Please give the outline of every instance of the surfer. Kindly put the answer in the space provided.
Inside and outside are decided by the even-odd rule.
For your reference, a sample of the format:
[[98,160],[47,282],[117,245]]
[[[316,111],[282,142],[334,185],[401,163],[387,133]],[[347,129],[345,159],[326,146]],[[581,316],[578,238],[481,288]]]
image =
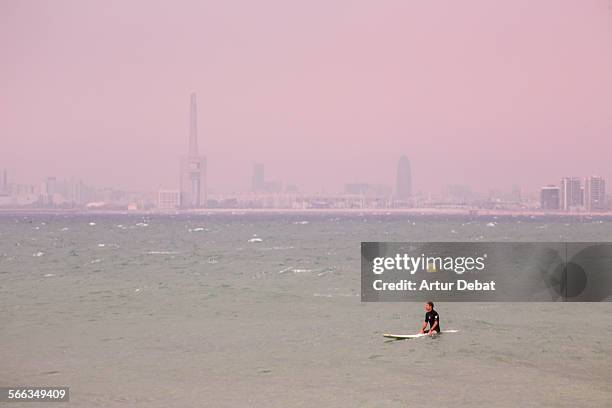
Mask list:
[[[434,309],[434,304],[431,300],[425,304],[425,309],[426,313],[422,328],[420,332],[424,334],[428,334],[432,336],[440,332],[440,326],[439,315]],[[426,328],[429,324],[429,329]]]

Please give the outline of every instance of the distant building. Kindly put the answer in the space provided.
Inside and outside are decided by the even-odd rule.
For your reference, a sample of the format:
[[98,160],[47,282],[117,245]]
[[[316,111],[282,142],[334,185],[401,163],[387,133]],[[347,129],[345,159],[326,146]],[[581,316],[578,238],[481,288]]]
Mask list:
[[181,206],[181,192],[178,190],[158,190],[158,197],[157,208],[165,210],[170,210],[179,209]]
[[541,188],[540,195],[540,203],[541,209],[546,210],[558,210],[560,205],[560,190],[558,186],[553,185],[549,185]]
[[585,206],[588,211],[600,211],[606,209],[606,203],[605,180],[601,177],[596,176],[592,176],[585,179],[584,192],[584,202]]
[[509,201],[513,202],[520,203],[523,201],[523,196],[521,187],[517,185],[513,185],[512,188],[509,198]]
[[409,160],[406,156],[402,155],[398,162],[396,178],[396,198],[399,200],[405,200],[409,199],[412,195],[412,186],[411,169]]
[[57,181],[56,177],[48,177],[41,182],[40,193],[40,200],[41,204],[46,206],[50,206],[54,204],[54,197],[57,192]]
[[[449,185],[445,187],[443,194],[442,201],[448,203],[465,205],[466,204],[471,204],[477,201],[479,197],[477,195],[468,185]],[[489,196],[491,199],[491,192],[489,192]]]
[[84,204],[84,186],[82,181],[78,181],[73,179],[66,183],[67,197],[68,201],[73,203],[77,205],[81,205]]
[[255,163],[253,166],[253,170],[251,187],[253,192],[261,192],[265,191],[266,184],[265,181],[265,169],[263,163]]
[[260,163],[255,163],[253,166],[253,171],[251,181],[251,192],[258,193],[279,193],[283,191],[283,183],[279,181],[267,181],[265,177],[265,169],[264,164]]
[[278,181],[270,181],[265,183],[265,187],[264,188],[265,192],[270,193],[278,193],[282,191],[283,190],[283,186],[282,182]]
[[2,177],[0,181],[0,196],[8,196],[10,192],[8,182],[7,171],[8,170],[4,169],[2,175]]
[[344,193],[346,194],[363,196],[368,197],[390,197],[392,193],[391,187],[384,185],[380,184],[358,183],[347,183],[344,187]]
[[578,208],[583,206],[583,194],[580,177],[565,177],[561,179],[560,188],[560,208],[563,210],[569,210]]
[[206,205],[206,188],[207,168],[206,158],[199,155],[198,142],[197,117],[197,101],[196,94],[192,92],[190,102],[190,130],[188,155],[181,157],[180,168],[180,185],[181,205],[185,208],[198,208]]

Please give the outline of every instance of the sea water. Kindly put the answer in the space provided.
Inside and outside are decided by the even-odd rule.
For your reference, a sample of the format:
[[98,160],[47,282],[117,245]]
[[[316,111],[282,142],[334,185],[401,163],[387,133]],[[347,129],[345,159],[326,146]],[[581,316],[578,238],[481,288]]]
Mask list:
[[424,313],[421,303],[361,303],[360,298],[360,241],[609,241],[612,237],[612,223],[604,220],[580,220],[496,219],[470,219],[392,215],[303,213],[299,214],[125,215],[44,215],[0,214],[0,385],[43,385],[70,386],[71,405],[82,407],[260,406],[265,407],[320,406],[406,407],[412,404],[462,407],[491,406],[609,407],[612,400],[612,306],[608,303],[445,303],[436,305],[445,329],[460,329],[459,333],[391,343],[382,338],[382,332],[413,333],[419,330]]

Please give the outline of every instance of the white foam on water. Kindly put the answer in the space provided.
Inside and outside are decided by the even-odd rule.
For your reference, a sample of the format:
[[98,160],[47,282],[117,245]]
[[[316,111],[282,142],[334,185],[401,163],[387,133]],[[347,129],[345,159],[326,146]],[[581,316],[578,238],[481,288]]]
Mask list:
[[274,246],[272,247],[259,248],[263,251],[274,250],[282,250],[293,249],[296,247],[290,246]]
[[45,255],[45,253],[41,251],[37,252],[32,255],[35,257],[40,257],[44,255]]
[[47,277],[51,277],[55,276],[55,274],[49,273],[46,274],[42,276]]
[[328,298],[337,297],[354,297],[361,296],[358,294],[349,294],[345,293],[329,294],[314,293],[313,296],[316,297],[324,297]]
[[179,252],[175,251],[148,251],[147,254],[154,255],[170,255],[179,254]]
[[91,261],[90,260],[90,264],[94,264],[99,263],[103,260],[99,259],[95,259]]
[[323,276],[332,272],[333,271],[323,271],[325,272],[321,272],[317,274],[318,277]]
[[94,226],[97,224],[94,222],[89,222],[89,226]]
[[248,242],[253,243],[259,242],[263,242],[264,241],[260,238],[254,237],[256,238],[252,238],[248,240]]

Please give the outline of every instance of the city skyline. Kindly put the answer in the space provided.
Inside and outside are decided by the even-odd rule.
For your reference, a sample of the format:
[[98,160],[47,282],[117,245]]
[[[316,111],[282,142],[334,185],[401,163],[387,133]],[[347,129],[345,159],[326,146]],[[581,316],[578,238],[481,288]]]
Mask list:
[[[549,187],[558,189],[559,207],[563,209],[586,204],[585,189],[591,180],[596,182],[595,191],[605,191],[605,177],[595,174],[576,176],[563,176],[558,185],[552,183],[544,184],[533,190],[526,191],[519,183],[511,186],[495,186],[484,191],[472,190],[471,184],[446,184],[438,191],[412,191],[412,172],[410,161],[406,155],[400,155],[397,161],[393,178],[380,183],[369,183],[357,180],[346,181],[337,191],[304,191],[294,184],[288,184],[278,180],[270,181],[265,175],[265,163],[253,162],[249,187],[241,191],[233,191],[229,192],[212,190],[212,194],[277,193],[324,194],[336,195],[351,189],[360,189],[374,187],[388,192],[379,194],[404,200],[417,196],[438,195],[455,195],[457,189],[481,197],[502,193],[535,194]],[[156,192],[161,190],[178,192],[183,202],[195,191],[199,199],[183,207],[192,208],[202,207],[209,193],[206,166],[206,157],[198,152],[197,118],[193,114],[197,111],[196,94],[192,93],[190,97],[190,123],[194,124],[189,133],[189,146],[188,153],[180,156],[179,174],[178,182],[167,187],[161,185],[153,189],[121,189],[115,186],[95,186],[99,189],[112,189],[128,191]],[[78,177],[66,177],[48,176],[34,183],[24,183],[13,180],[8,176],[7,169],[0,167],[0,193],[6,193],[11,185],[23,187],[28,186],[34,188],[36,184],[61,181],[84,185],[83,179]],[[594,206],[599,206],[600,198]],[[600,184],[604,185],[603,190]]]
[[[323,190],[315,193],[302,191],[295,185],[276,180],[271,182],[266,176],[264,163],[254,162],[252,169],[250,189],[226,194],[208,190],[208,173],[206,156],[200,152],[199,142],[197,92],[191,92],[189,96],[189,117],[188,148],[186,154],[180,155],[177,187],[165,188],[161,186],[154,191],[131,192],[132,202],[126,204],[128,208],[137,209],[151,206],[151,199],[146,205],[143,196],[156,196],[156,207],[163,210],[182,209],[221,208],[226,205],[284,207],[298,205],[316,205],[347,205],[365,208],[404,208],[428,206],[463,205],[478,207],[493,205],[516,209],[533,208],[524,198],[525,193],[520,186],[513,184],[510,194],[498,186],[489,189],[488,196],[474,190],[467,184],[447,185],[439,195],[431,191],[412,192],[413,180],[410,160],[404,153],[397,159],[394,188],[385,183],[371,183],[359,181],[345,182],[343,190],[332,192]],[[96,203],[91,197],[100,196],[99,189],[88,187],[81,179],[59,180],[53,175],[43,179],[38,190],[34,186],[9,182],[6,168],[1,172],[0,185],[0,207],[8,205],[50,207],[70,205],[83,206],[113,206],[126,199],[121,190],[110,188],[102,189],[104,197],[122,196],[121,200],[105,199]],[[547,184],[539,188],[539,208],[543,210],[554,210],[571,211],[575,210],[600,211],[608,209],[608,201],[605,188],[605,178],[592,175],[587,177],[562,177],[559,185]],[[262,199],[261,195],[286,195],[281,199]],[[239,198],[246,193],[259,194],[261,198]],[[320,199],[335,200],[337,204],[316,202]],[[307,200],[297,205],[296,197]],[[214,193],[215,199],[209,200],[209,193]],[[309,193],[315,201],[309,201]],[[348,198],[346,203],[338,204]]]
[[405,155],[400,156],[397,164],[396,185],[394,189],[384,184],[356,183],[346,183],[342,192],[304,193],[293,185],[283,186],[282,182],[266,180],[264,163],[254,163],[250,190],[246,192],[236,192],[228,194],[209,193],[206,188],[206,158],[199,155],[197,139],[197,120],[193,120],[197,107],[195,95],[191,94],[189,147],[189,153],[180,158],[179,189],[158,189],[154,191],[125,191],[109,188],[95,188],[75,179],[63,180],[53,177],[47,177],[40,183],[40,187],[9,182],[6,170],[2,171],[0,182],[0,208],[60,209],[153,210],[256,208],[273,209],[423,209],[438,210],[451,209],[492,210],[519,214],[535,210],[548,212],[581,213],[601,213],[612,209],[612,198],[606,193],[605,178],[599,176],[577,177],[561,177],[559,185],[549,184],[541,187],[538,195],[526,193],[518,186],[514,185],[511,190],[492,189],[485,195],[472,191],[469,186],[461,185],[448,186],[441,194],[411,193],[412,180],[410,162]]
[[476,192],[517,184],[527,191],[537,192],[541,186],[557,182],[561,174],[597,175],[612,179],[612,46],[609,33],[611,10],[604,2],[518,1],[492,6],[487,1],[416,3],[309,2],[295,6],[272,0],[236,8],[223,3],[186,1],[181,8],[166,8],[140,1],[118,5],[59,2],[36,4],[8,1],[0,5],[0,43],[5,51],[1,85],[0,164],[15,182],[37,184],[48,176],[82,179],[92,185],[131,190],[176,189],[176,158],[188,150],[185,98],[192,90],[200,95],[200,132],[205,136],[209,189],[220,192],[249,191],[253,163],[265,163],[268,177],[307,192],[342,191],[345,183],[393,184],[398,157],[406,153],[414,171],[413,191],[437,192],[449,185],[469,185]]

